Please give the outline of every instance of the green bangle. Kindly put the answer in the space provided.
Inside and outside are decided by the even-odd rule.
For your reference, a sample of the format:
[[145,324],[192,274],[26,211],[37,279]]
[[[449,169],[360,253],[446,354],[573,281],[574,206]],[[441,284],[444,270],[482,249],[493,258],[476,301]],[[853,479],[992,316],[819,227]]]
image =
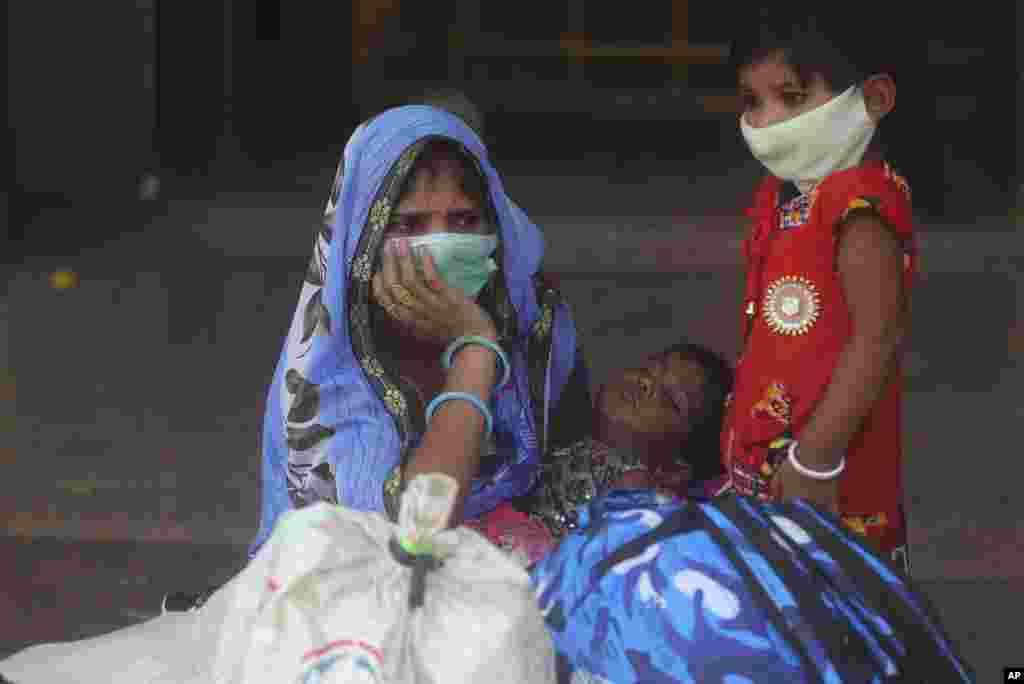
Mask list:
[[490,339],[480,336],[464,336],[456,339],[449,345],[442,357],[442,365],[445,370],[450,369],[454,354],[463,347],[470,344],[477,344],[493,351],[501,362],[503,367],[503,376],[500,382],[496,385],[496,389],[501,389],[505,387],[509,381],[511,373],[510,366],[508,358],[500,346]]

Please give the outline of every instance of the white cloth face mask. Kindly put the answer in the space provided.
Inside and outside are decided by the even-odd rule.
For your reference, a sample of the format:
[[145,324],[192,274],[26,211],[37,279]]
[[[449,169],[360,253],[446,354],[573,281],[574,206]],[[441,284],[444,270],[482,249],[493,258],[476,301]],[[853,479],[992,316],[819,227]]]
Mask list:
[[754,156],[776,177],[796,183],[803,192],[835,172],[851,168],[861,162],[877,128],[867,111],[862,89],[856,84],[828,102],[788,120],[760,128],[750,126],[743,115],[740,119],[741,131]]

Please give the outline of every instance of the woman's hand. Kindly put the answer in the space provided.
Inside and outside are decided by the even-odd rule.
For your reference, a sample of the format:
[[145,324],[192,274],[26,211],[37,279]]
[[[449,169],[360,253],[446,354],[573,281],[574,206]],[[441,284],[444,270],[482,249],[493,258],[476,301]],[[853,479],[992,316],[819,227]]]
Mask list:
[[438,274],[429,250],[422,248],[414,255],[405,238],[387,240],[383,250],[381,271],[373,277],[372,288],[375,301],[416,338],[425,341],[447,344],[460,336],[477,335],[496,340],[496,329],[489,315],[472,299],[459,289],[450,287]]

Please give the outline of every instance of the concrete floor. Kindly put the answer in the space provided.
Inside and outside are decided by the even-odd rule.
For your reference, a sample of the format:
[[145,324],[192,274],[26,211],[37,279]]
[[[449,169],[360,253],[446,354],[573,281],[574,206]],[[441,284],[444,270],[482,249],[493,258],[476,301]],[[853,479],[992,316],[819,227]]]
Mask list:
[[[258,436],[264,395],[308,258],[310,227],[317,220],[333,173],[329,154],[300,158],[209,186],[172,182],[146,217],[111,212],[103,220],[127,222],[119,237],[96,249],[56,258],[44,246],[5,273],[0,323],[9,356],[0,404],[9,439],[0,448],[0,563],[6,588],[0,610],[0,655],[39,641],[71,639],[108,631],[154,614],[164,591],[201,588],[237,572],[258,519]],[[915,324],[906,364],[906,475],[914,572],[983,681],[1008,664],[1024,662],[1024,641],[1017,623],[1024,604],[1024,526],[1018,486],[1024,477],[1019,440],[1024,335],[1020,306],[1024,253],[1011,220],[995,214],[964,223],[922,227],[923,277],[915,300]],[[542,177],[512,163],[505,171],[507,187],[547,233],[550,268],[561,273],[597,378],[622,362],[688,337],[733,355],[738,343],[736,307],[741,276],[729,188],[752,181],[757,170],[740,164],[728,179],[675,175],[669,166],[654,167],[644,178],[619,171],[609,159],[607,175],[578,176],[579,162],[547,163]],[[77,223],[82,231],[100,217],[65,209],[39,214],[39,227]],[[65,266],[81,276],[77,289],[54,291],[47,274]]]

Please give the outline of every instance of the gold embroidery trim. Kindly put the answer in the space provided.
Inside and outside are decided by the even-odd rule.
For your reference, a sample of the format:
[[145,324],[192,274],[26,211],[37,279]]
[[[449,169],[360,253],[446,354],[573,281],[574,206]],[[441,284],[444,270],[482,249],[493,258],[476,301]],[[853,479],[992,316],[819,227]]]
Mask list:
[[535,337],[540,338],[546,337],[551,327],[553,316],[553,312],[550,305],[545,304],[542,309],[542,316],[535,322],[533,330]]
[[391,206],[389,201],[386,197],[382,197],[374,203],[371,209],[369,218],[371,231],[375,232],[382,231],[386,226],[391,214]]

